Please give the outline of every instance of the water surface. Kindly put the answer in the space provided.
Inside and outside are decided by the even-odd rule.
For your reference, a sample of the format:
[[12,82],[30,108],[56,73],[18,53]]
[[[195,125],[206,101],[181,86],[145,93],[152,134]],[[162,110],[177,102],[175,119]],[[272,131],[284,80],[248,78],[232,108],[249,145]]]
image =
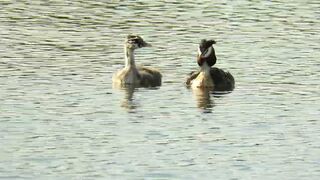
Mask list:
[[[320,175],[320,131],[319,127],[320,103],[319,81],[320,63],[320,4],[317,0],[303,1],[293,0],[288,2],[274,1],[257,2],[243,0],[234,2],[190,1],[127,1],[95,2],[78,0],[73,2],[59,1],[21,1],[17,2],[5,1],[0,3],[0,147],[0,179],[7,179],[213,179],[318,179]],[[236,88],[231,94],[217,95],[187,89],[183,83],[188,73],[198,68],[195,60],[198,41],[204,38],[211,38],[217,41],[215,48],[218,59],[216,66],[232,73],[236,80]],[[114,72],[124,66],[123,40],[129,32],[141,35],[154,47],[136,50],[137,64],[159,68],[163,75],[163,84],[160,88],[112,89],[111,77]]]

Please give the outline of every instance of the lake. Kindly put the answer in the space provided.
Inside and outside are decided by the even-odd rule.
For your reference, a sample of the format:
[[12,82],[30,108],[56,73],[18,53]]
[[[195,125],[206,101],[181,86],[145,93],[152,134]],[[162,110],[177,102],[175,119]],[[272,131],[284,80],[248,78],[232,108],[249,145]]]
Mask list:
[[[182,1],[89,1],[85,0],[65,1],[36,1],[4,1],[0,2],[0,151],[0,179],[216,179],[319,179],[320,175],[320,102],[320,4],[318,0],[300,1],[251,1],[247,0],[214,2],[206,0],[200,2],[188,0]],[[218,61],[215,66],[230,72],[235,78],[236,86],[233,92],[226,94],[214,94],[202,91],[194,91],[185,87],[184,82],[188,73],[198,69],[196,58],[198,44],[201,39],[213,39],[217,41],[215,48]],[[112,74],[124,66],[123,44],[126,36],[131,33],[140,35],[154,47],[136,50],[136,64],[159,69],[163,76],[162,86],[155,88],[117,89],[112,87]]]

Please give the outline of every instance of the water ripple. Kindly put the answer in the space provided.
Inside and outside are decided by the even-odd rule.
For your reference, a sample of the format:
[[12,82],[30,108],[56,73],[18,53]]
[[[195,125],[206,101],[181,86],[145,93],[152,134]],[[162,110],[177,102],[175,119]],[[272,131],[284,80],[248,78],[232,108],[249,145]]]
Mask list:
[[[320,4],[316,0],[283,2],[277,1],[228,1],[212,3],[208,0],[197,2],[189,0],[176,2],[162,1],[87,1],[83,0],[69,1],[36,1],[0,2],[0,36],[1,40],[0,49],[0,141],[0,178],[9,179],[61,178],[68,179],[129,179],[213,179],[247,179],[276,178],[316,179],[319,175],[319,108],[319,80]],[[232,73],[236,80],[236,89],[231,93],[224,95],[186,89],[183,83],[188,73],[198,68],[196,63],[197,43],[204,38],[216,40],[217,66]],[[152,44],[153,48],[137,50],[136,64],[159,68],[163,75],[163,84],[160,88],[113,89],[111,82],[112,73],[123,67],[124,60],[123,45],[124,39],[128,33],[137,33]]]

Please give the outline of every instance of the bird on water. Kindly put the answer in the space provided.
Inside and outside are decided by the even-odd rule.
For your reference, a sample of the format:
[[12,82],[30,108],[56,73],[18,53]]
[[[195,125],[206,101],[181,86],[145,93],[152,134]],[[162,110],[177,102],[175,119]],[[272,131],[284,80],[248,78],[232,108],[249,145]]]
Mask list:
[[214,40],[210,40],[202,39],[198,47],[197,62],[200,68],[200,70],[191,72],[188,77],[186,83],[186,85],[192,88],[209,88],[215,91],[231,91],[233,90],[235,86],[235,82],[234,78],[230,73],[216,67],[212,67],[216,62],[217,60],[213,46],[213,44],[217,44]]
[[126,38],[124,46],[125,54],[125,67],[122,69],[118,71],[113,75],[112,80],[115,85],[122,86],[131,85],[137,87],[153,87],[160,86],[162,77],[161,73],[156,69],[150,67],[136,66],[134,53],[136,49],[139,49],[145,47],[151,47],[151,44],[148,43],[143,40],[141,36],[131,34],[126,37]]

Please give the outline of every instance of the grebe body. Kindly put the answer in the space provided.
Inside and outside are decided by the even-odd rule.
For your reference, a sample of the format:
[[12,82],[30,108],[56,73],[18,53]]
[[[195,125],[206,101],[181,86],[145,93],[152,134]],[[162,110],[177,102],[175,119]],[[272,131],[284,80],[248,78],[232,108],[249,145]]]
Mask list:
[[212,67],[216,62],[217,59],[215,53],[214,49],[212,45],[216,43],[214,40],[202,40],[200,44],[198,49],[197,62],[200,67],[200,70],[195,72],[191,72],[188,77],[186,83],[186,85],[191,87],[192,88],[207,88],[211,89],[215,91],[231,91],[233,90],[235,86],[235,82],[233,77],[230,73],[218,68],[214,67]]

